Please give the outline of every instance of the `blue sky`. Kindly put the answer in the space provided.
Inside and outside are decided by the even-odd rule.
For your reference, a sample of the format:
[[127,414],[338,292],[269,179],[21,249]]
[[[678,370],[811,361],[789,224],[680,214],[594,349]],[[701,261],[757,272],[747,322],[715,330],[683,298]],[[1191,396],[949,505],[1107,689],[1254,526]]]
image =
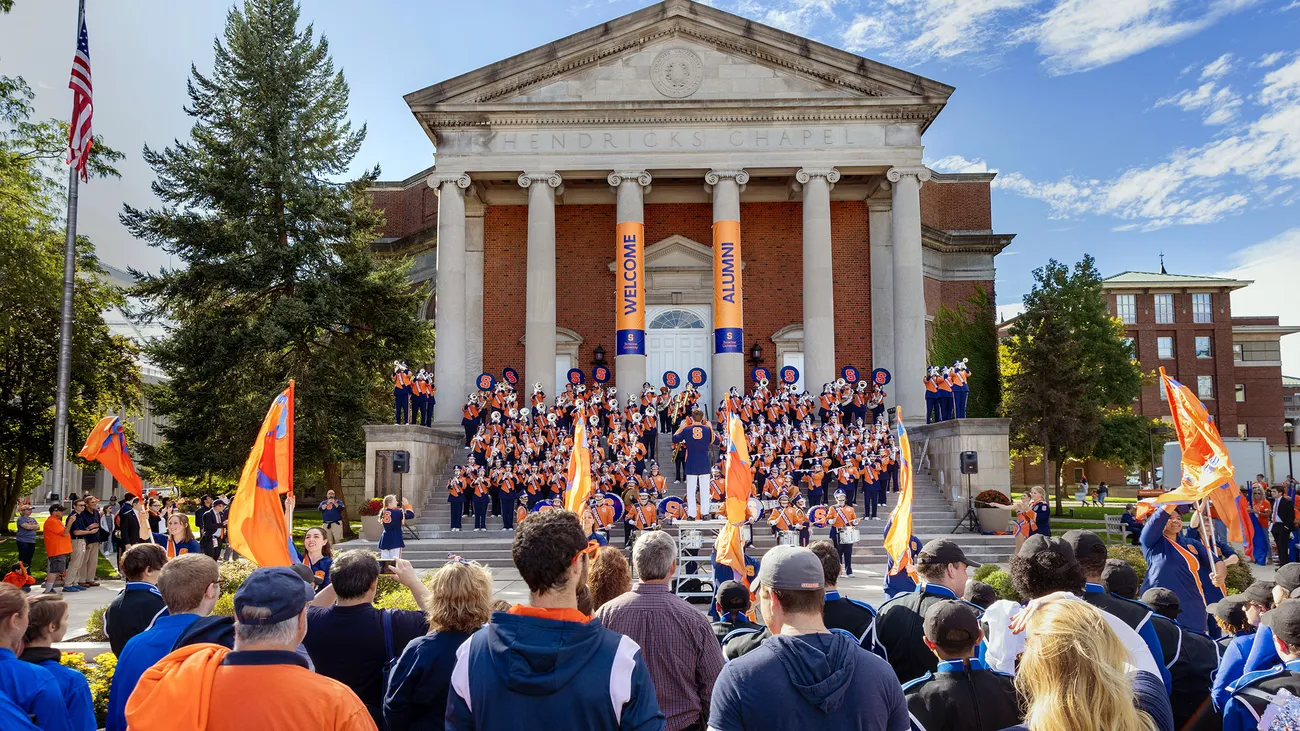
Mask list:
[[[925,137],[927,161],[941,171],[995,169],[994,229],[1019,235],[998,261],[997,302],[1010,311],[1031,284],[1031,271],[1051,257],[1072,262],[1092,252],[1103,274],[1158,268],[1161,251],[1170,272],[1238,276],[1258,283],[1234,295],[1234,314],[1278,314],[1284,323],[1300,324],[1295,292],[1300,276],[1300,0],[713,0],[724,9],[951,84],[958,90]],[[351,115],[370,129],[355,169],[380,163],[387,179],[401,179],[432,163],[432,148],[402,101],[401,95],[646,6],[649,0],[421,2],[304,0],[302,16],[324,34],[352,89]],[[166,264],[166,256],[131,239],[116,220],[122,202],[149,205],[151,173],[139,158],[144,143],[159,147],[187,134],[191,123],[182,110],[190,64],[210,70],[213,38],[222,30],[227,1],[89,0],[88,19],[96,89],[96,131],[128,155],[122,181],[96,181],[83,189],[81,223],[109,264],[150,268]],[[67,82],[75,24],[76,0],[17,0],[14,12],[0,18],[0,73],[25,76],[36,90],[39,116],[64,116],[71,106]],[[1283,340],[1287,373],[1300,374],[1299,334]]]

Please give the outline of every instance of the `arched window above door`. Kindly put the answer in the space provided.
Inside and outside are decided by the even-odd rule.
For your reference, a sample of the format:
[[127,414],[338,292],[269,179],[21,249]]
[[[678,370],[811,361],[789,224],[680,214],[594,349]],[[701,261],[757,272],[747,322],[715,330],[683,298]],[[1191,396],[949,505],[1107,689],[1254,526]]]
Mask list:
[[705,325],[702,319],[696,314],[688,310],[672,309],[660,313],[650,322],[649,329],[703,329]]

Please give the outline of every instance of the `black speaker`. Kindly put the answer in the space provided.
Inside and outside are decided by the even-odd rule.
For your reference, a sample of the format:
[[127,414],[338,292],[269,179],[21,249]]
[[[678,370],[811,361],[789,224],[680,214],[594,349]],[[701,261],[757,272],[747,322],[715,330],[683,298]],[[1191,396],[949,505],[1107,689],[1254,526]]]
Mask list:
[[960,474],[978,474],[978,459],[977,452],[973,451],[965,451],[960,454]]
[[404,450],[394,450],[391,456],[393,473],[410,473],[410,456],[408,451]]

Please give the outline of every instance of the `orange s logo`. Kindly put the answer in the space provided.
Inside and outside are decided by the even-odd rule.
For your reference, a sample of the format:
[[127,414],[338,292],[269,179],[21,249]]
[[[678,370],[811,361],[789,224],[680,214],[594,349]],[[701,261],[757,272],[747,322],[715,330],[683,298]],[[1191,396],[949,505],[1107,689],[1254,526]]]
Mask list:
[[701,427],[693,427],[692,432],[692,439],[703,439],[703,431]]

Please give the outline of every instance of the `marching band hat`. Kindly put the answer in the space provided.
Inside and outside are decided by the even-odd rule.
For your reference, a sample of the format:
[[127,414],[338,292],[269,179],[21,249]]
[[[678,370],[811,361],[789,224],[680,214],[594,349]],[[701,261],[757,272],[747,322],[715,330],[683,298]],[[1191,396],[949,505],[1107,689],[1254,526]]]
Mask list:
[[915,556],[917,565],[936,564],[963,563],[973,568],[979,568],[982,564],[967,558],[960,546],[952,540],[945,538],[938,538],[930,541],[923,546],[921,551]]
[[952,600],[943,600],[934,605],[926,612],[923,624],[923,629],[925,637],[940,648],[949,651],[960,651],[972,647],[980,636],[979,620],[973,608],[963,602]]

